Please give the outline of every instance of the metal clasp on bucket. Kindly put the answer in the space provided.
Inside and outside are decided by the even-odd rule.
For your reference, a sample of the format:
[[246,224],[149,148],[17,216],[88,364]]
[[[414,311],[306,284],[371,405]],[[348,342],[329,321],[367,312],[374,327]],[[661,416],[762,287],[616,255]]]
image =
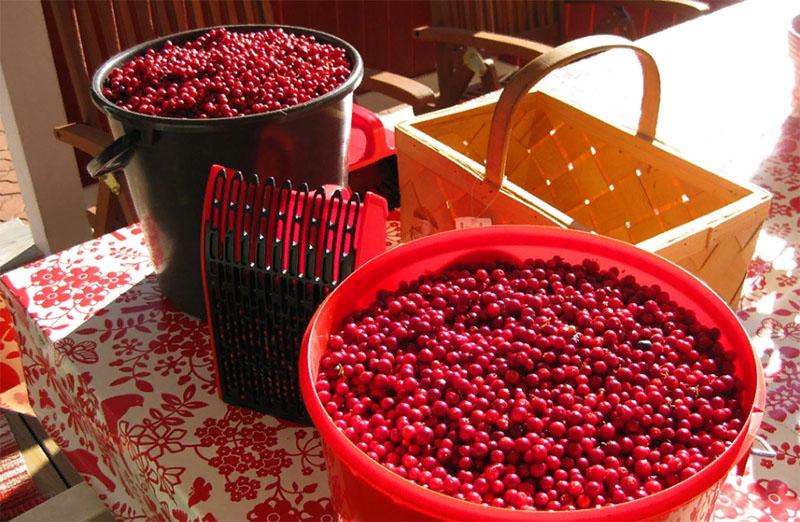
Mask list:
[[141,137],[140,131],[134,130],[120,137],[102,151],[89,162],[86,167],[88,174],[94,178],[98,178],[105,182],[114,194],[119,194],[120,190],[120,185],[114,177],[112,173],[125,167],[130,160]]
[[[749,459],[749,455],[753,455],[753,456],[772,459],[776,457],[777,453],[762,436],[756,434],[754,438],[749,452],[745,451],[736,466],[737,474],[742,477],[745,474],[747,463]],[[762,447],[754,447],[757,443]]]
[[[754,439],[754,444],[751,448],[750,453],[755,456],[769,458],[775,458],[778,454],[761,435],[756,435]],[[762,448],[756,448],[755,445],[756,442],[760,444]]]

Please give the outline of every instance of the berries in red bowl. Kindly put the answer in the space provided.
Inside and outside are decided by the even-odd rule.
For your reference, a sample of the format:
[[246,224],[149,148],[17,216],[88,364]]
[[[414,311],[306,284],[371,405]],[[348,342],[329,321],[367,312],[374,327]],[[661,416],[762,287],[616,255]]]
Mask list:
[[707,499],[749,448],[763,408],[763,380],[747,336],[726,304],[691,275],[667,261],[625,244],[589,234],[535,227],[495,227],[437,235],[399,247],[373,260],[346,280],[319,309],[308,330],[301,360],[301,382],[307,407],[326,445],[334,502],[347,518],[382,518],[376,503],[398,518],[479,519],[550,518],[593,519],[598,511],[615,519],[645,519],[685,515],[702,505],[709,517],[713,507]]

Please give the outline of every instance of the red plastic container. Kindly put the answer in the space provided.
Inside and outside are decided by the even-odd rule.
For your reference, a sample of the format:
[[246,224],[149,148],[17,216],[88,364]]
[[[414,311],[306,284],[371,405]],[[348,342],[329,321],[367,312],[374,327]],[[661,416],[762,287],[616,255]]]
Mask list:
[[[746,333],[727,304],[697,278],[669,261],[625,243],[587,233],[543,227],[523,226],[499,226],[441,233],[397,247],[369,261],[350,276],[323,302],[309,324],[301,350],[300,377],[302,394],[312,420],[319,431],[324,445],[334,508],[344,520],[454,520],[509,521],[684,520],[709,520],[720,489],[729,471],[747,456],[763,416],[765,388],[761,366]],[[736,371],[746,385],[743,396],[743,410],[748,414],[742,431],[729,448],[707,467],[688,479],[653,495],[618,505],[567,512],[541,512],[521,511],[477,505],[438,493],[401,478],[369,458],[339,432],[325,411],[314,390],[320,356],[325,352],[329,334],[339,329],[344,318],[351,312],[369,306],[378,290],[396,288],[400,280],[410,280],[427,271],[438,271],[454,263],[475,260],[546,258],[556,255],[574,263],[590,257],[605,267],[618,266],[623,273],[633,274],[641,283],[657,283],[678,302],[696,311],[699,320],[718,327],[722,331],[721,343],[737,352]]]
[[348,153],[348,167],[351,172],[356,171],[393,155],[396,151],[393,132],[386,129],[377,115],[373,112],[357,104],[353,104],[351,129]]

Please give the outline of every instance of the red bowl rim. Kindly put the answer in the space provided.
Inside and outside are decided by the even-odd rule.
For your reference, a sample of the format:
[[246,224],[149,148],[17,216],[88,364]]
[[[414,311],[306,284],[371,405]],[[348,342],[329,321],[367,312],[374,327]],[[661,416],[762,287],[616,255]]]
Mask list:
[[[448,513],[448,519],[499,520],[593,521],[598,518],[636,520],[660,513],[653,504],[670,510],[680,507],[725,478],[727,474],[749,451],[763,415],[766,392],[761,364],[745,330],[728,305],[700,279],[671,261],[622,241],[590,233],[542,226],[522,225],[499,225],[491,227],[442,232],[400,245],[370,260],[340,284],[320,305],[308,325],[301,348],[299,369],[301,389],[305,404],[324,444],[357,475],[369,478],[370,485],[411,510],[427,513]],[[623,265],[648,266],[648,270],[670,275],[691,285],[697,299],[710,304],[719,312],[726,310],[734,320],[736,332],[728,332],[730,339],[738,339],[751,347],[752,363],[757,375],[753,401],[741,431],[726,451],[695,475],[657,493],[638,499],[615,505],[571,511],[524,511],[473,504],[423,487],[397,475],[370,458],[340,432],[324,409],[315,391],[309,354],[309,339],[315,332],[319,318],[345,288],[358,284],[359,273],[380,272],[385,260],[404,255],[407,250],[440,249],[440,243],[458,235],[476,245],[491,245],[491,238],[512,236],[522,239],[540,238],[552,244],[554,237],[561,236],[560,241],[591,247],[585,251],[589,259],[595,253],[618,252]],[[397,491],[402,491],[402,499],[397,498]],[[723,462],[729,463],[721,468]]]

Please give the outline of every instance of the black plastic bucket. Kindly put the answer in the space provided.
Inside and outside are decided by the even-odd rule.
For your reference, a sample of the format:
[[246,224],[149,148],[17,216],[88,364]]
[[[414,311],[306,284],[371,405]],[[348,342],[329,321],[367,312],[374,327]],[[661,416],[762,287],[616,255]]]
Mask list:
[[160,49],[168,39],[177,45],[197,37],[212,28],[206,28],[167,36],[144,43],[113,56],[98,69],[93,78],[91,92],[94,103],[107,114],[115,141],[88,164],[87,171],[95,177],[124,168],[133,200],[157,271],[159,285],[169,301],[178,309],[200,318],[205,316],[201,274],[201,220],[204,192],[211,165],[218,164],[245,172],[274,177],[278,181],[289,179],[296,183],[307,182],[312,188],[326,183],[347,185],[346,159],[351,120],[353,93],[363,77],[363,65],[359,53],[346,42],[329,34],[298,27],[274,25],[236,25],[224,27],[234,32],[249,32],[282,27],[286,32],[314,36],[318,41],[344,49],[352,65],[351,76],[336,89],[319,97],[284,110],[229,118],[207,119],[186,119],[145,115],[122,109],[102,95],[103,84],[110,71],[151,48]]

